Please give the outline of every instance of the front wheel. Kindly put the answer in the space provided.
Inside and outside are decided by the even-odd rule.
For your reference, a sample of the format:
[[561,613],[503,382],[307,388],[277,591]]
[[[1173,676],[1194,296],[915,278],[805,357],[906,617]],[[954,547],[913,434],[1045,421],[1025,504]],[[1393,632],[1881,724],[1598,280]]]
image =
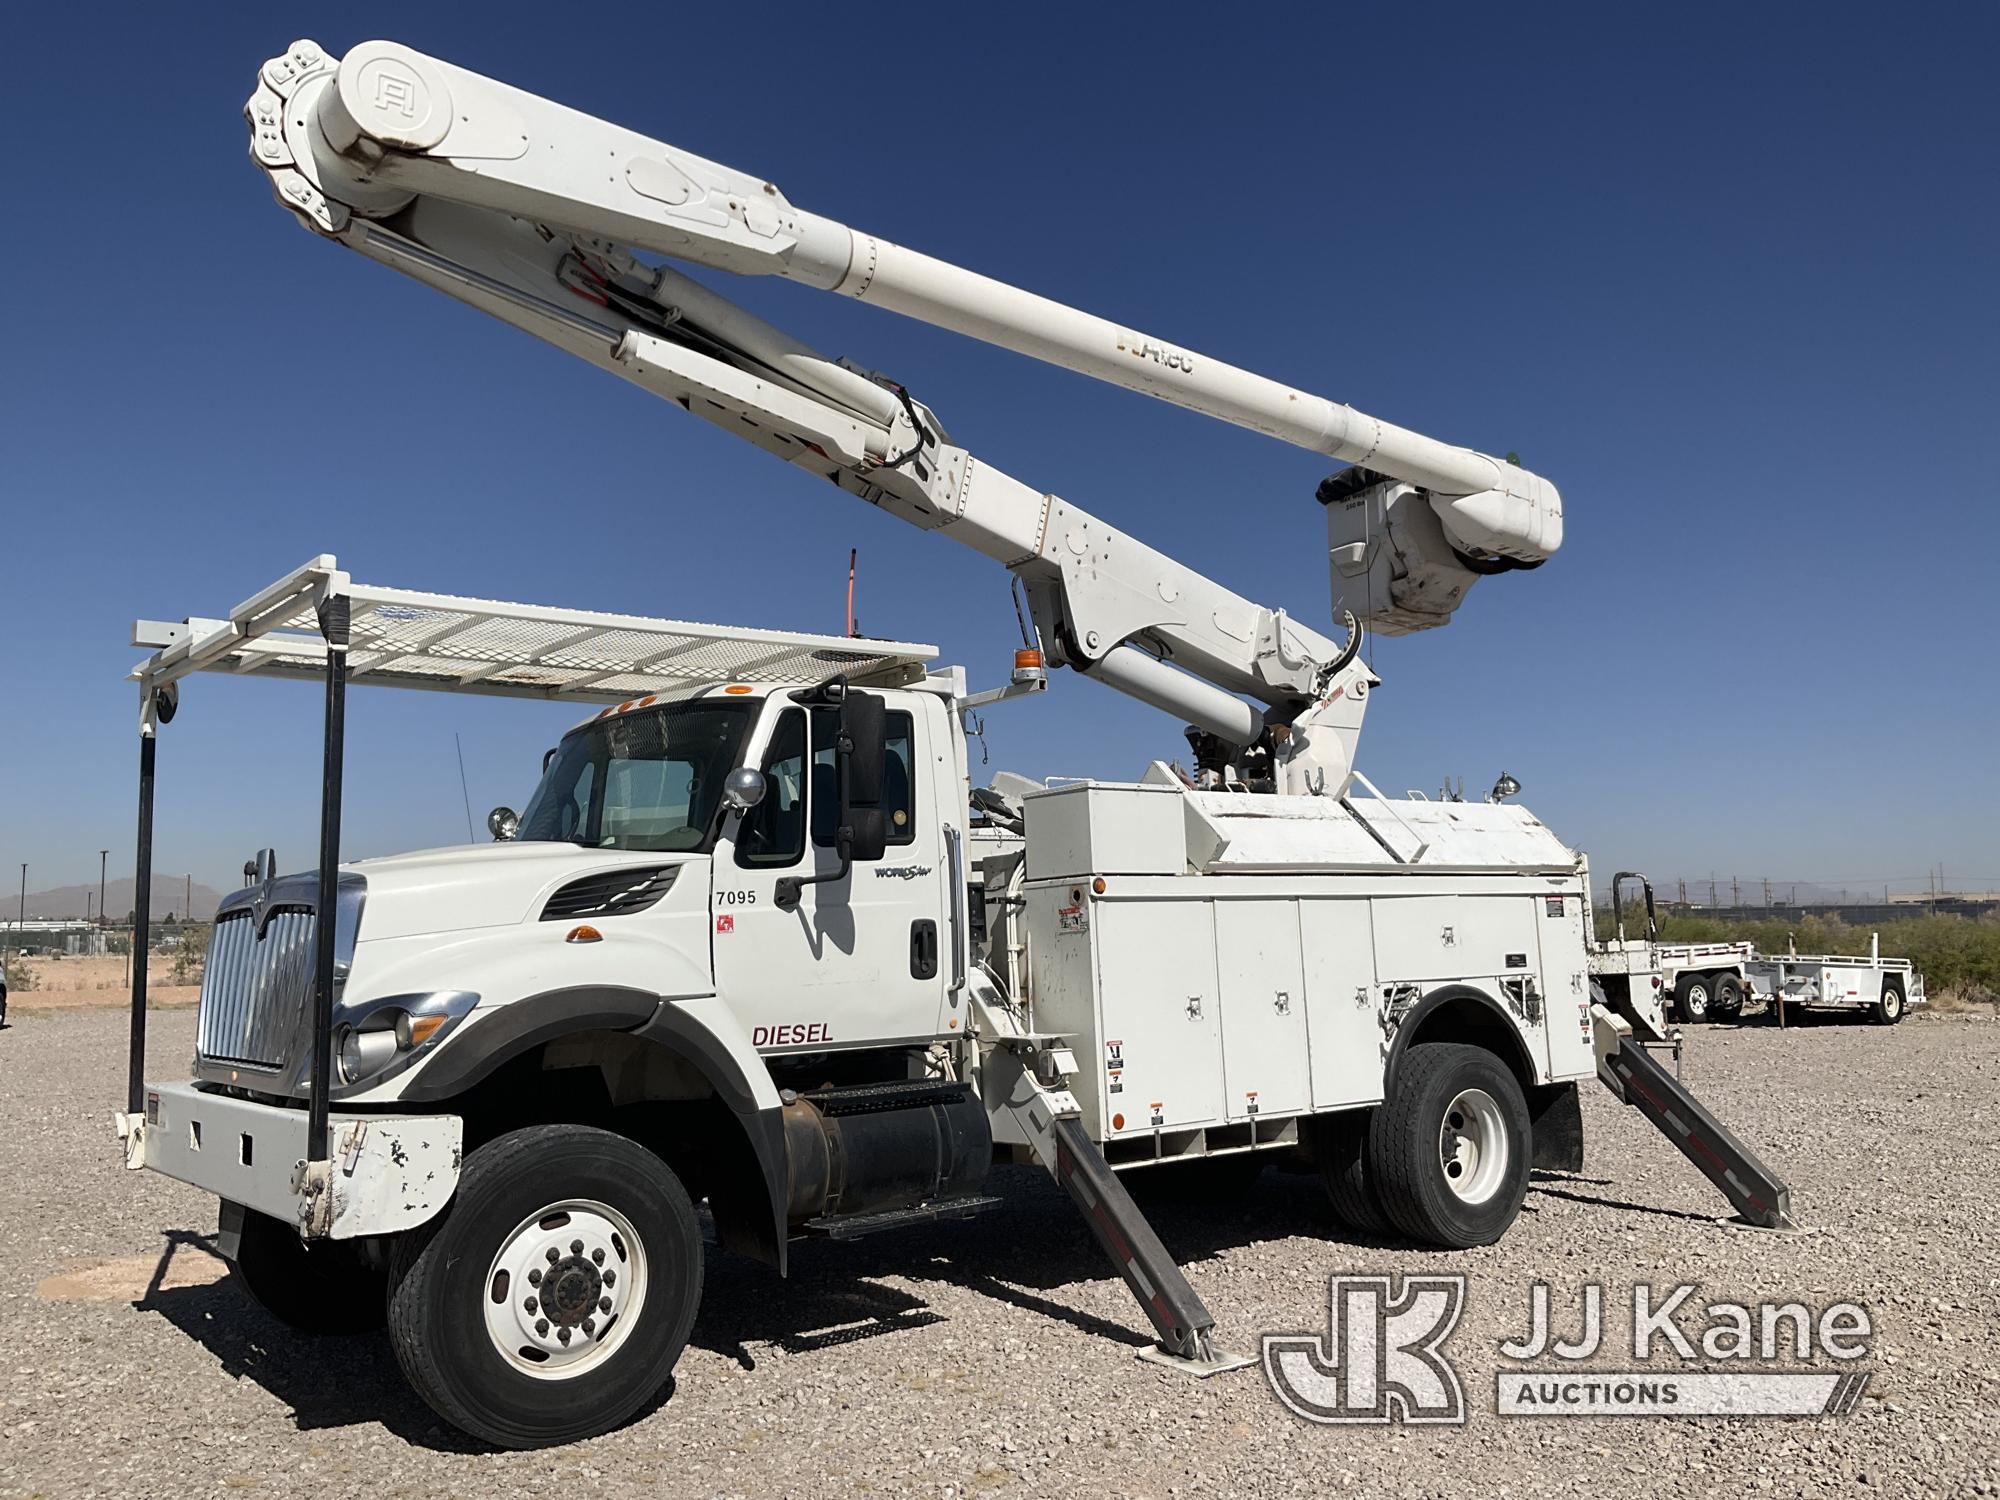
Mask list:
[[1880,998],[1874,1010],[1874,1018],[1878,1024],[1893,1025],[1901,1019],[1905,1010],[1905,999],[1900,981],[1885,979],[1882,986]]
[[1525,1195],[1531,1167],[1531,1127],[1522,1090],[1511,1070],[1493,1053],[1472,1045],[1439,1042],[1414,1045],[1403,1057],[1391,1098],[1376,1111],[1368,1132],[1368,1177],[1383,1210],[1400,1231],[1419,1241],[1452,1249],[1496,1242],[1514,1222]]
[[517,1129],[468,1156],[450,1209],[399,1243],[390,1270],[389,1332],[404,1375],[438,1414],[463,1431],[501,1447],[523,1449],[576,1441],[623,1425],[661,1390],[686,1344],[698,1305],[703,1273],[702,1242],[694,1209],[678,1178],[656,1155],[622,1136],[583,1126],[557,1125]]

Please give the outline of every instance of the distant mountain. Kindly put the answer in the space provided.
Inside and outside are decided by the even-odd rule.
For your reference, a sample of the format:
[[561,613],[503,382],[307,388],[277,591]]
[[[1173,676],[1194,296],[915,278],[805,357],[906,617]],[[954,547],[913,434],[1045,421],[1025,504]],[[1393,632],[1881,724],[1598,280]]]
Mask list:
[[[193,884],[190,902],[186,877],[156,874],[152,883],[152,914],[155,920],[190,915],[198,921],[212,918],[221,897],[214,889],[198,882]],[[25,914],[31,919],[81,918],[97,911],[97,886],[93,882],[27,893]],[[110,879],[105,888],[105,903],[113,920],[124,920],[132,909],[136,882],[130,877]],[[0,922],[13,917],[19,909],[19,895],[0,894]]]

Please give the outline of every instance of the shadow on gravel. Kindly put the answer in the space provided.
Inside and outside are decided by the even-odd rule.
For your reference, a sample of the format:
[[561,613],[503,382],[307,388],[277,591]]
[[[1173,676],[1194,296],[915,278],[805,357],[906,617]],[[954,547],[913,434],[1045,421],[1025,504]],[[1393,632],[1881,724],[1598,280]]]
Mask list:
[[[769,1345],[796,1356],[946,1320],[918,1296],[877,1279],[946,1285],[1032,1312],[1094,1336],[1138,1347],[1153,1342],[1149,1326],[1136,1305],[1127,1319],[1107,1320],[1059,1295],[1068,1287],[1115,1278],[1116,1273],[1062,1189],[1036,1167],[997,1167],[983,1190],[1004,1200],[995,1209],[970,1221],[945,1221],[845,1244],[806,1240],[792,1246],[790,1277],[781,1281],[764,1268],[734,1257],[710,1259],[703,1305],[690,1342],[754,1369],[753,1345]],[[1358,1235],[1335,1222],[1315,1179],[1267,1170],[1254,1186],[1224,1197],[1176,1193],[1165,1179],[1152,1186],[1127,1178],[1156,1232],[1183,1267],[1198,1264],[1228,1250],[1291,1236],[1373,1248],[1401,1245],[1400,1241]]]
[[412,1444],[449,1452],[489,1452],[486,1446],[438,1422],[404,1380],[385,1338],[378,1334],[341,1337],[307,1337],[275,1321],[228,1277],[204,1286],[166,1287],[169,1270],[177,1254],[215,1255],[212,1237],[185,1230],[169,1230],[150,1286],[133,1305],[141,1311],[161,1316],[211,1353],[229,1378],[252,1380],[288,1406],[300,1431],[378,1424]]
[[[1728,1221],[1728,1215],[1704,1214],[1655,1205],[1641,1204],[1606,1196],[1567,1191],[1546,1181],[1538,1180],[1531,1183],[1530,1194],[1538,1193],[1586,1206],[1658,1216],[1711,1225]],[[1610,1185],[1589,1179],[1563,1179],[1571,1182],[1602,1186]]]

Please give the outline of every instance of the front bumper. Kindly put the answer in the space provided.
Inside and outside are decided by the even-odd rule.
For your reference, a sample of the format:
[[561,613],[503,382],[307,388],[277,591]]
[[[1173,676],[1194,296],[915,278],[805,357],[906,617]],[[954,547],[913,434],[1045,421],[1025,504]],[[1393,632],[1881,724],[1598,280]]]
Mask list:
[[145,1114],[114,1116],[130,1169],[148,1168],[294,1226],[308,1238],[346,1239],[404,1231],[424,1223],[442,1209],[455,1191],[462,1150],[462,1120],[449,1114],[391,1115],[331,1114],[329,1124],[330,1167],[322,1184],[307,1168],[307,1110],[258,1103],[177,1083],[147,1085]]

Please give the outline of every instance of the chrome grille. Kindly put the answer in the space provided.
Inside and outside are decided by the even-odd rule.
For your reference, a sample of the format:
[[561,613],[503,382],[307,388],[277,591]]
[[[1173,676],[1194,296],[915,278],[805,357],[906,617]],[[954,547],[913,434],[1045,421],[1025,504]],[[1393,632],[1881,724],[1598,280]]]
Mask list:
[[316,921],[312,910],[288,907],[268,913],[260,934],[255,913],[249,910],[217,919],[204,972],[198,1019],[198,1051],[202,1059],[272,1070],[284,1066],[302,1016],[310,1009]]

